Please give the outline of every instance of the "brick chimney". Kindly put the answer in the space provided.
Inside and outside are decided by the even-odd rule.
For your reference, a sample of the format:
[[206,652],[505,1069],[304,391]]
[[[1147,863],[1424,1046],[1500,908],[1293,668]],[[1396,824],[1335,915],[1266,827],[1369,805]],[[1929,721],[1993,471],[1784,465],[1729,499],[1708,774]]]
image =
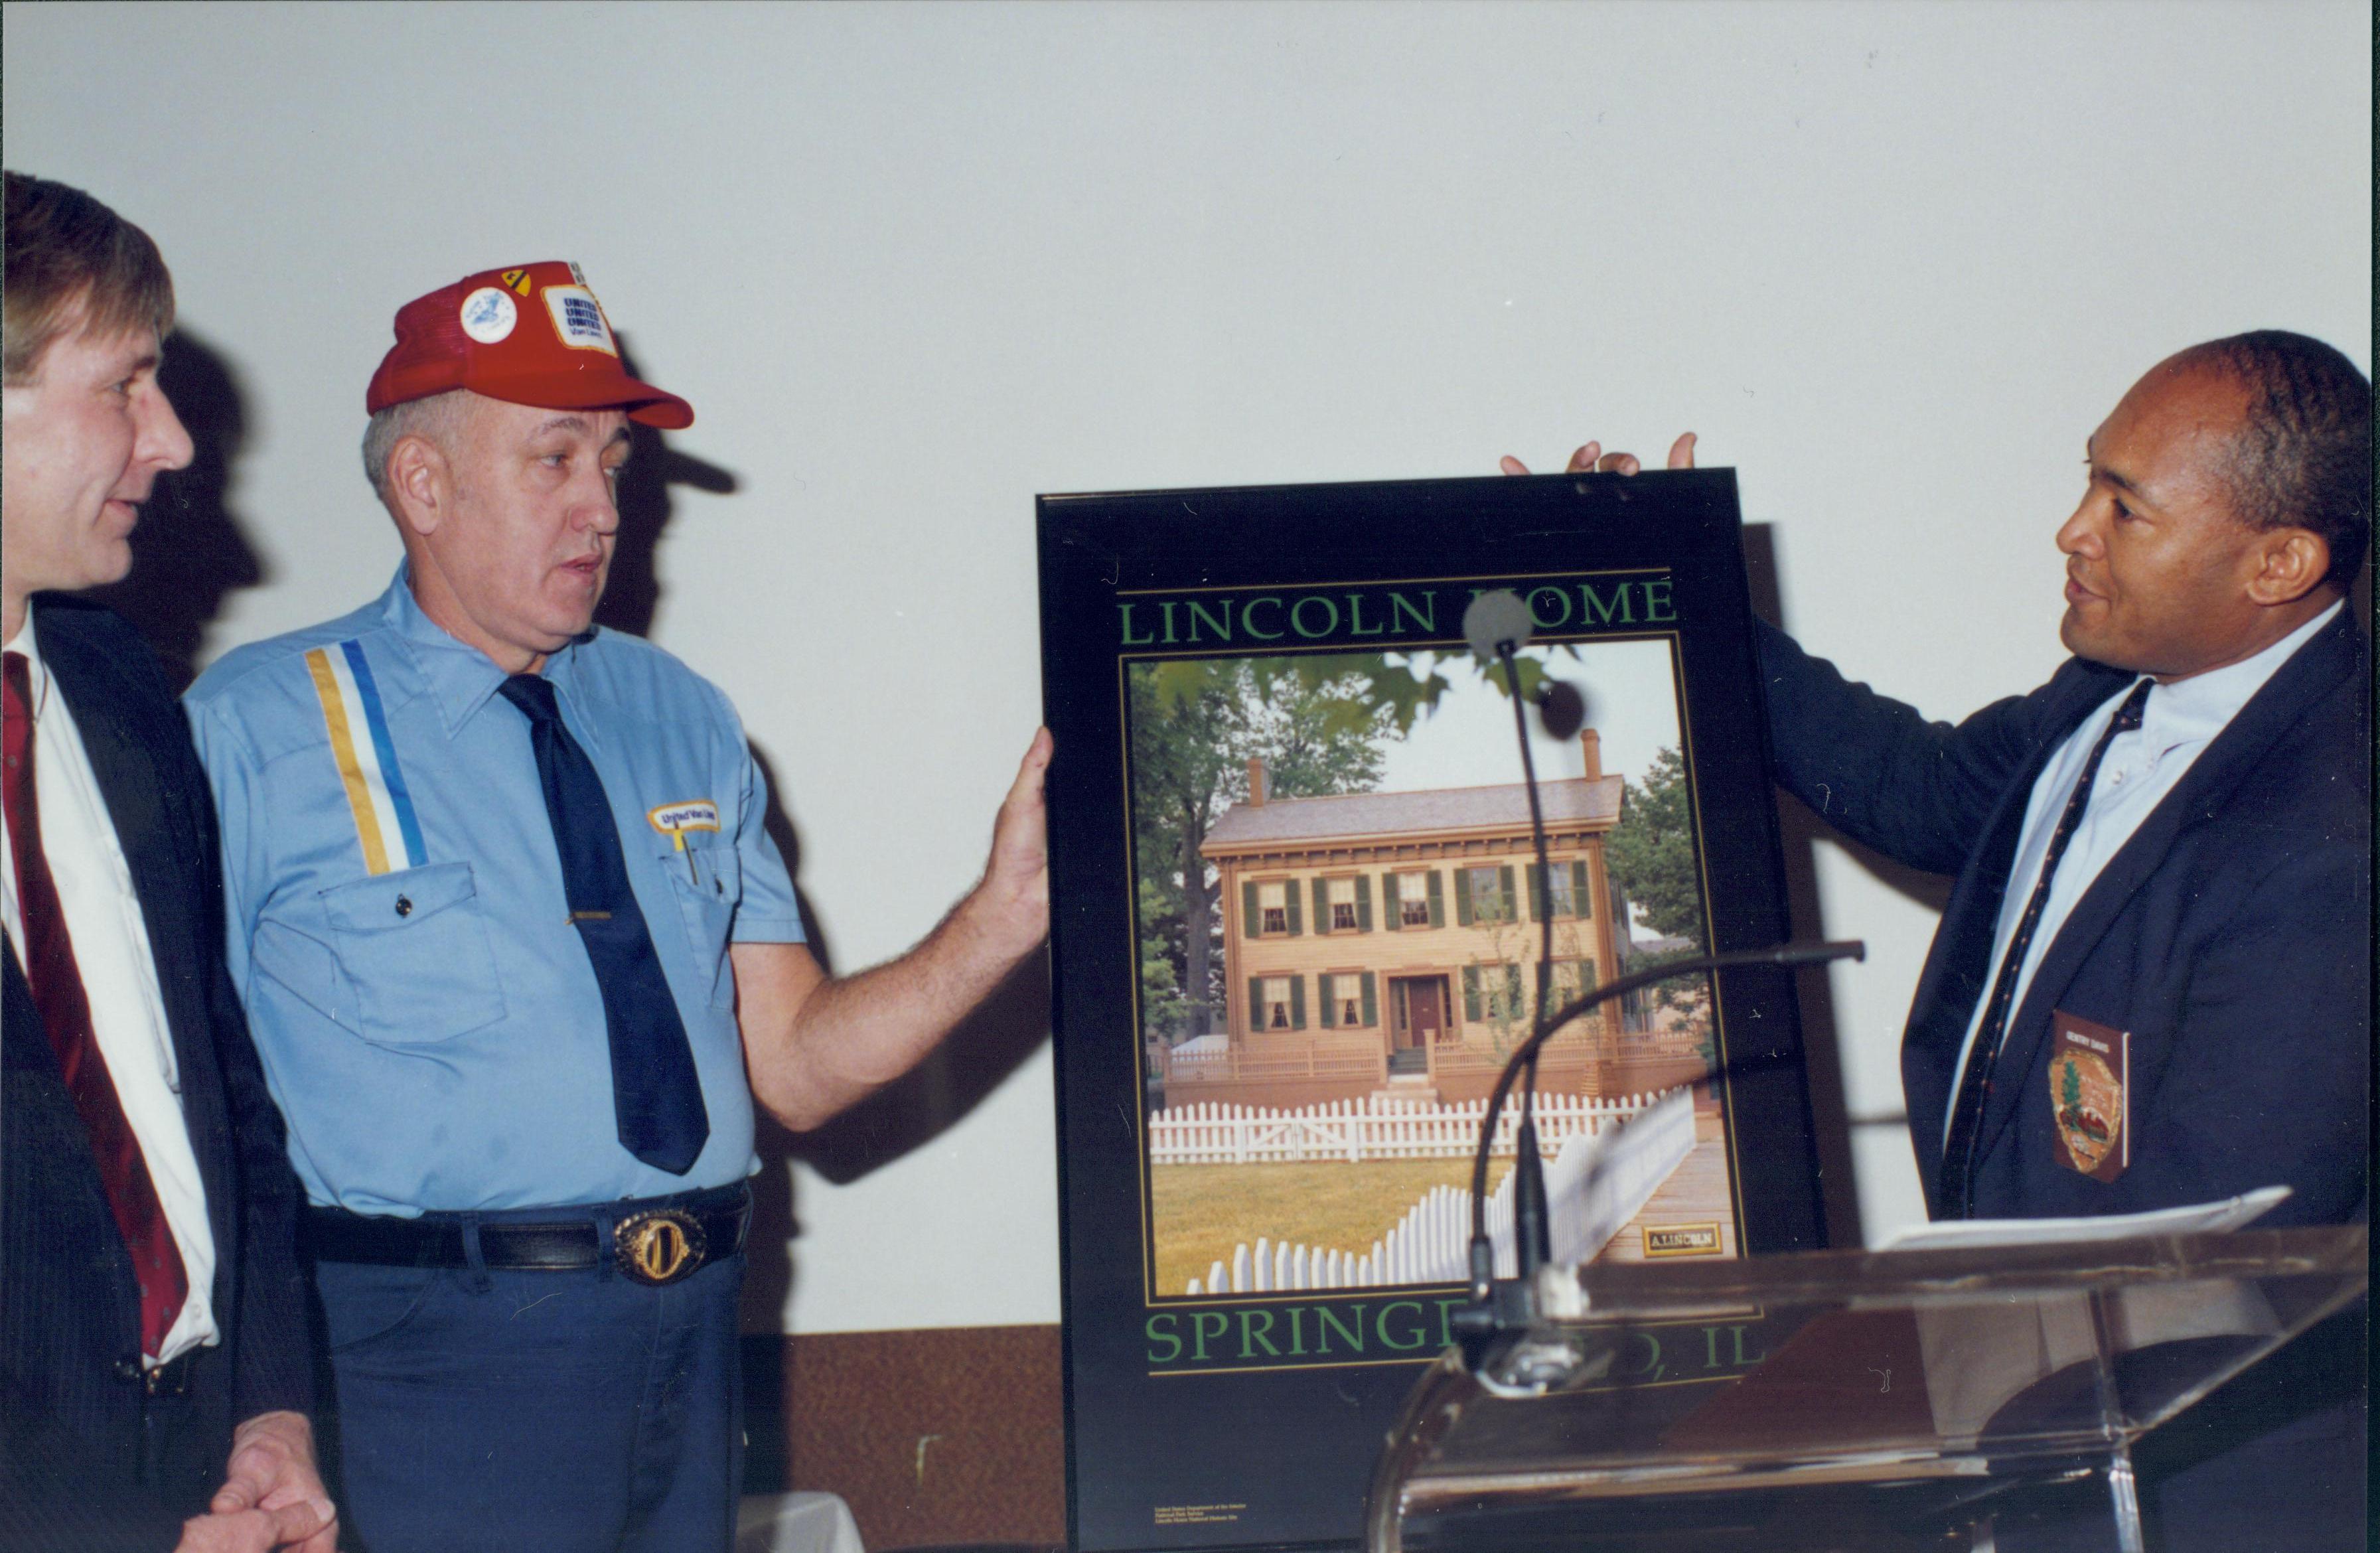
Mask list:
[[1596,729],[1590,727],[1582,731],[1579,737],[1584,755],[1585,779],[1591,782],[1598,780],[1604,775],[1600,761],[1599,734]]
[[1246,763],[1250,807],[1264,807],[1268,798],[1268,773],[1262,758],[1251,757]]

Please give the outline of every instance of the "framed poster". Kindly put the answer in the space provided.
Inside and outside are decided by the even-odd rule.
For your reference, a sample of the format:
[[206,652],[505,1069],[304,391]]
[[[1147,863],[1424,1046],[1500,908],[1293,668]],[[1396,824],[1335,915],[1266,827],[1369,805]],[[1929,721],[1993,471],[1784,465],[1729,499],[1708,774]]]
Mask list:
[[[1447,1345],[1463,1291],[1470,1161],[1483,1101],[1510,1049],[1528,1034],[1545,923],[1553,923],[1553,994],[1562,1001],[1661,958],[1778,944],[1789,932],[1731,470],[1044,496],[1039,538],[1046,717],[1057,742],[1049,779],[1072,1547],[1102,1550],[1353,1543],[1371,1462],[1418,1369]],[[1705,1258],[1816,1246],[1823,1231],[1791,981],[1772,968],[1669,983],[1571,1022],[1542,1054],[1537,1110],[1560,1258]],[[1549,866],[1536,867],[1511,698],[1463,648],[1463,613],[1478,591],[1521,593],[1538,633],[1518,662],[1524,701],[1551,675],[1584,693],[1587,726],[1560,743],[1535,732]],[[1591,1168],[1625,1123],[1630,1167]],[[1509,1118],[1492,1181],[1510,1172]]]

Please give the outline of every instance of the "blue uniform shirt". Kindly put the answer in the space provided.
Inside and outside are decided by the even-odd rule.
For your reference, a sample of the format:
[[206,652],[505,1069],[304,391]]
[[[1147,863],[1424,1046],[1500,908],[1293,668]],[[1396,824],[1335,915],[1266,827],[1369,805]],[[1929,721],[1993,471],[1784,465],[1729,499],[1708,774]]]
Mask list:
[[402,568],[384,596],[349,616],[230,652],[192,686],[186,701],[220,811],[231,968],[274,1096],[288,1121],[291,1159],[312,1200],[366,1213],[504,1208],[651,1196],[736,1183],[752,1170],[752,1113],[735,1011],[729,941],[798,941],[804,937],[783,859],[763,828],[767,791],[725,696],[657,647],[601,629],[547,661],[565,722],[602,778],[634,889],[687,1032],[710,1123],[705,1149],[683,1178],[643,1164],[617,1142],[605,1013],[588,955],[567,916],[561,869],[524,715],[496,692],[504,672],[422,614]]

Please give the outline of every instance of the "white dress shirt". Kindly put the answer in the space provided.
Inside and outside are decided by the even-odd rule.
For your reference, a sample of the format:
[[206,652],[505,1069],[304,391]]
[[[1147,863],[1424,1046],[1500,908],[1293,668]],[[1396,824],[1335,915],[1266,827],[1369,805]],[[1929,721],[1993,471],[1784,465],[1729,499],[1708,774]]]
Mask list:
[[[2077,902],[2158,804],[2177,786],[2201,753],[2287,660],[2332,620],[2342,605],[2336,603],[2283,638],[2240,662],[2152,687],[2143,708],[2142,727],[2118,734],[2108,746],[2085,808],[2061,859],[2019,974],[2011,1008],[2021,1008],[2037,966]],[[2089,756],[2132,685],[2127,684],[2083,721],[2056,751],[2034,785],[1998,918],[1985,990],[1970,1023],[1951,1084],[1952,1112],[1972,1049],[1991,1001],[1989,993],[2036,884],[2048,843]]]
[[[123,1110],[144,1157],[188,1277],[188,1294],[154,1362],[160,1364],[220,1338],[210,1303],[216,1260],[203,1188],[180,1102],[177,1066],[143,915],[126,860],[70,710],[53,686],[36,643],[30,612],[6,650],[26,656],[34,732],[35,790],[43,854],[49,863],[91,1014],[94,1035]],[[14,839],[0,815],[0,842],[7,865],[0,869],[0,918],[23,970],[23,929]]]

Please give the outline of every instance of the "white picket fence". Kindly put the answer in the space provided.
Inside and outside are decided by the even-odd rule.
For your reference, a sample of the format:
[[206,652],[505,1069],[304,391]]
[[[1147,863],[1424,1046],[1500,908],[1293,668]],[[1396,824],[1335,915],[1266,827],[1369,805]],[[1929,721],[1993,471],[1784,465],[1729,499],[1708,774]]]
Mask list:
[[[1154,1165],[1254,1163],[1464,1157],[1474,1153],[1487,1102],[1427,1105],[1375,1095],[1290,1110],[1217,1102],[1160,1109],[1149,1115],[1149,1160]],[[1571,1138],[1590,1136],[1625,1122],[1645,1108],[1653,1097],[1639,1094],[1604,1101],[1573,1095],[1540,1095],[1536,1105],[1540,1150],[1550,1158]],[[1515,1147],[1519,1106],[1509,1100],[1499,1119],[1494,1152],[1510,1155]]]
[[[1570,1134],[1546,1173],[1551,1255],[1556,1262],[1581,1262],[1596,1253],[1635,1216],[1693,1149],[1695,1140],[1692,1089],[1684,1086],[1659,1097],[1625,1127]],[[1463,1281],[1468,1278],[1471,1192],[1441,1184],[1429,1192],[1366,1255],[1257,1239],[1254,1248],[1241,1242],[1229,1263],[1214,1260],[1205,1280],[1189,1280],[1188,1295],[1297,1291]],[[1509,1173],[1489,1198],[1487,1216],[1500,1277],[1515,1271],[1512,1219],[1512,1178]]]

